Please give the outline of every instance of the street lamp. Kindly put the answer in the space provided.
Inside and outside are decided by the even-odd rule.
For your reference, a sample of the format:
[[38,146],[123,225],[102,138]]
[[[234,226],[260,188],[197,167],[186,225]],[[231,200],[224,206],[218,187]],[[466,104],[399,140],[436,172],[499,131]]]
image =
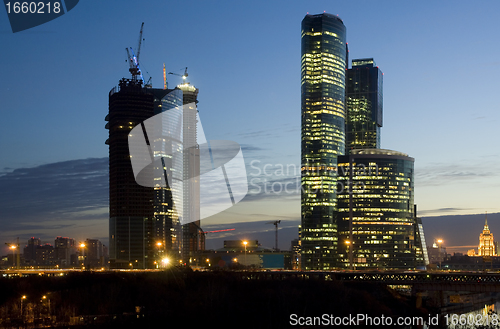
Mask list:
[[85,243],[81,242],[83,243],[80,243],[80,247],[82,251],[82,264],[84,270],[85,268],[85,255],[84,250],[85,250],[84,248],[86,247]]
[[350,248],[350,244],[351,244],[350,240],[346,240],[345,242],[348,256],[349,260],[349,269],[352,269],[352,264],[351,249],[353,248]]
[[23,323],[24,323],[23,310],[23,301],[27,298],[26,295],[23,295],[21,298],[21,318],[23,319]]
[[247,266],[246,251],[246,247],[248,243],[247,241],[243,241],[244,249],[245,250],[244,254],[245,266]]
[[13,250],[12,251],[13,258],[12,261],[12,266],[15,267],[15,255],[17,247],[17,246],[13,244],[9,246],[9,249]]
[[43,301],[47,300],[48,302],[48,313],[50,317],[51,310],[50,307],[51,309],[50,304],[50,298],[49,298],[45,295],[43,295],[42,298],[42,304],[43,302]]
[[439,269],[442,270],[441,263],[442,265],[441,249],[442,244],[443,240],[441,239],[439,239],[437,240],[439,248],[438,251],[439,249]]
[[[154,262],[155,264],[159,264],[157,263],[161,262],[163,252],[162,248],[163,244],[161,241],[157,241],[155,244],[157,248],[156,253],[156,257],[155,257],[157,261]],[[156,266],[158,269],[158,265]]]

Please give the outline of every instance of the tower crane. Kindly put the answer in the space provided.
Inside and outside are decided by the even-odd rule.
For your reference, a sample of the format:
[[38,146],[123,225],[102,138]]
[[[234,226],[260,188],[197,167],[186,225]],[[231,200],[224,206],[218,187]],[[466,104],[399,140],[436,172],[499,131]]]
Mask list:
[[132,79],[137,80],[139,76],[142,83],[144,83],[144,79],[139,65],[139,59],[142,41],[143,30],[144,22],[143,22],[141,26],[139,37],[139,39],[137,49],[137,55],[135,55],[135,54],[132,47],[126,48],[127,56],[127,61],[129,62],[129,66],[130,66],[129,70],[132,75]]
[[189,67],[185,67],[185,70],[183,75],[177,73],[169,72],[168,74],[174,75],[182,77],[183,81],[185,81],[188,76],[187,70],[188,68]]
[[275,251],[278,251],[278,224],[280,224],[281,220],[279,220],[275,221],[268,222],[265,224],[271,224],[275,225]]

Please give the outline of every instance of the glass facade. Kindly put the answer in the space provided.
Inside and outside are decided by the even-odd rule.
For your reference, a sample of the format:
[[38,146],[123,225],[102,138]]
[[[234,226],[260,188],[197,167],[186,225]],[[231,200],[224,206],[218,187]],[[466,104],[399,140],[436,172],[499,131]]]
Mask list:
[[197,141],[198,134],[197,129],[197,106],[199,89],[187,83],[176,86],[183,91],[183,135],[182,133],[184,147],[183,154],[183,179],[184,183],[183,192],[183,216],[184,220],[187,224],[182,225],[182,260],[184,264],[193,265],[199,265],[199,259],[197,256],[197,252],[204,249],[204,235],[201,228],[200,213],[200,150]]
[[380,148],[380,127],[382,127],[383,101],[383,95],[382,90],[383,86],[382,73],[371,58],[366,59],[352,60],[352,68],[347,71],[346,87],[347,89],[347,109],[346,132],[346,154],[353,149]]
[[[429,259],[427,247],[425,239],[423,225],[420,217],[416,217],[415,237],[416,267],[419,269],[424,269],[429,263]],[[415,204],[415,216],[416,214],[416,206]]]
[[[165,136],[180,136],[182,132],[182,106],[183,92],[178,89],[162,89],[148,88],[146,92],[154,95],[154,114],[167,113],[161,116],[161,133],[152,140],[155,159],[161,157],[161,161],[155,162],[161,166],[154,167],[154,177],[155,181],[154,194],[154,242],[152,248],[154,261],[152,267],[156,266],[165,256],[173,260],[179,260],[181,256],[181,226],[179,217],[182,213],[182,199],[178,198],[179,193],[172,193],[176,191],[182,191],[183,187],[181,157],[172,154],[182,154],[182,142]],[[169,186],[167,177],[171,177],[172,185]],[[180,168],[180,171],[173,172],[172,168]]]
[[[352,150],[350,155],[339,157],[339,192],[338,196],[339,234],[339,255],[341,259],[340,266],[347,268],[351,267],[355,269],[382,269],[415,268],[422,264],[423,253],[422,248],[423,232],[415,215],[414,200],[414,159],[400,152],[376,149]],[[417,263],[417,253],[420,259]]]
[[327,13],[318,15],[306,15],[302,22],[301,41],[301,111],[302,115],[301,148],[301,242],[302,270],[328,270],[335,266],[337,255],[337,226],[334,216],[336,209],[337,157],[345,153],[345,77],[347,61],[346,28],[339,17]]

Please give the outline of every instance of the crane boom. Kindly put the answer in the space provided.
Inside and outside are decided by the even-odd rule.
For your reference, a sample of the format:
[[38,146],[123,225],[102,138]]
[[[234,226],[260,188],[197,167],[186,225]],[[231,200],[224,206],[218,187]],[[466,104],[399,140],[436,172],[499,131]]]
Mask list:
[[167,89],[168,85],[167,86],[166,72],[165,63],[163,63],[163,73],[164,85],[164,89]]
[[137,51],[137,62],[139,62],[140,51],[141,49],[142,40],[143,30],[144,22],[142,22],[142,23],[139,36]]
[[188,76],[187,70],[188,68],[189,67],[185,67],[185,70],[183,75],[177,73],[169,72],[168,74],[174,75],[182,77],[183,81],[185,81]]
[[137,57],[135,54],[132,47],[126,48],[127,56],[127,60],[129,63],[130,68],[129,69],[130,72],[133,80],[137,80],[139,76],[140,81],[144,84],[144,79],[141,70],[140,71],[139,60],[140,50],[142,42],[142,38],[144,22],[143,22],[141,26],[137,51]]

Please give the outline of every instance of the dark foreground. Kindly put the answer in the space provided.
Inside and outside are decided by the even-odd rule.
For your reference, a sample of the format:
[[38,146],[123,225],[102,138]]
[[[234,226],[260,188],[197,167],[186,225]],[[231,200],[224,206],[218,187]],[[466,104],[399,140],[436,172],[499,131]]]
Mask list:
[[427,318],[426,310],[414,308],[415,301],[410,298],[403,298],[381,285],[344,285],[335,281],[304,280],[292,279],[278,281],[256,280],[243,280],[229,272],[194,272],[186,270],[171,270],[163,272],[140,273],[126,272],[88,273],[72,273],[62,277],[42,277],[0,278],[0,328],[31,328],[42,327],[81,328],[85,327],[102,328],[153,328],[180,327],[191,328],[198,326],[225,328],[266,328],[315,327],[302,325],[291,326],[291,315],[295,314],[294,318],[320,317],[324,314],[339,316],[354,316],[361,313],[373,317],[420,316]]

